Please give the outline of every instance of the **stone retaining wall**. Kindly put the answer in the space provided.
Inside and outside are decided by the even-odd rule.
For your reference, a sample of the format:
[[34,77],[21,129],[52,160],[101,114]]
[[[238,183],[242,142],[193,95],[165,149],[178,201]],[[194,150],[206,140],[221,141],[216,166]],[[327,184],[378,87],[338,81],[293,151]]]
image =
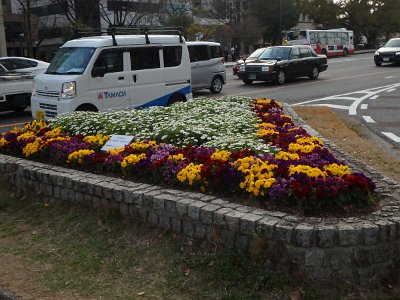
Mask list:
[[0,179],[25,192],[33,191],[42,197],[44,201],[55,202],[77,203],[96,208],[105,208],[119,211],[122,216],[136,217],[162,228],[193,238],[217,241],[229,247],[263,257],[268,271],[301,272],[309,276],[334,283],[344,280],[360,285],[367,285],[370,281],[390,275],[396,268],[400,258],[400,203],[397,198],[387,196],[383,209],[366,216],[357,218],[301,218],[281,212],[265,210],[229,202],[212,196],[199,193],[192,193],[145,184],[131,182],[116,178],[92,174],[3,155],[0,155]]
[[327,281],[333,284],[345,281],[361,286],[367,286],[370,282],[398,272],[400,256],[400,186],[394,181],[382,175],[377,171],[345,153],[306,124],[294,112],[291,108],[285,105],[286,113],[293,117],[295,123],[299,124],[311,134],[320,138],[330,150],[347,162],[353,171],[361,172],[374,179],[383,206],[379,211],[360,217],[336,218],[302,218],[282,212],[264,210],[229,202],[209,195],[188,192],[128,181],[112,177],[102,176],[7,156],[0,154],[0,179],[10,184],[18,190],[38,193],[44,201],[82,204],[89,207],[119,211],[122,216],[139,218],[146,222],[191,238],[211,240],[247,253],[263,260],[266,264],[266,272],[277,271],[303,273],[313,278]]

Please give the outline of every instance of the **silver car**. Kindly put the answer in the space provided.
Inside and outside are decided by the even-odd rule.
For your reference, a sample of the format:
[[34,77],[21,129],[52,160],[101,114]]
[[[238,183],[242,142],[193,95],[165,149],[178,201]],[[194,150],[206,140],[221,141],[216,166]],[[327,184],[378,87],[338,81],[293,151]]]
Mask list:
[[23,57],[0,57],[0,62],[7,70],[15,72],[31,72],[35,75],[42,73],[44,73],[47,69],[49,65],[49,63],[42,61],[34,59]]
[[226,75],[224,57],[221,45],[215,42],[207,42],[199,41],[197,42],[187,42],[191,64],[191,80],[192,90],[209,89],[214,94],[221,92],[223,86],[226,82]]

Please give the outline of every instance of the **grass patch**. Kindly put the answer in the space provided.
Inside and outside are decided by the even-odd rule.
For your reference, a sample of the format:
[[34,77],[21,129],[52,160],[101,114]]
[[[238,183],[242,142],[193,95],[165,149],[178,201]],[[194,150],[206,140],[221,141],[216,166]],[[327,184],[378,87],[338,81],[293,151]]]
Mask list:
[[[141,223],[136,220],[122,219],[118,216],[102,214],[90,209],[55,205],[45,205],[32,195],[28,197],[10,193],[4,185],[0,185],[1,224],[0,229],[0,287],[7,287],[9,292],[39,298],[47,297],[65,299],[139,299],[224,299],[283,299],[292,295],[300,295],[302,299],[340,299],[350,291],[343,286],[340,290],[328,289],[299,276],[289,277],[270,273],[262,263],[251,260],[239,253],[218,248],[211,244],[187,239]],[[351,289],[351,293],[359,293],[355,289]]]

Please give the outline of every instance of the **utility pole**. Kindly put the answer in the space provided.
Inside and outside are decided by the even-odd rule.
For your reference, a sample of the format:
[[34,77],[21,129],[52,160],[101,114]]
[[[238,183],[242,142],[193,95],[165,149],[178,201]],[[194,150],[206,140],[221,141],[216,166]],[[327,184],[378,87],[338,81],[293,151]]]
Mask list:
[[2,1],[0,0],[0,57],[5,56],[7,56],[6,40],[5,33],[4,19],[3,14],[3,10]]

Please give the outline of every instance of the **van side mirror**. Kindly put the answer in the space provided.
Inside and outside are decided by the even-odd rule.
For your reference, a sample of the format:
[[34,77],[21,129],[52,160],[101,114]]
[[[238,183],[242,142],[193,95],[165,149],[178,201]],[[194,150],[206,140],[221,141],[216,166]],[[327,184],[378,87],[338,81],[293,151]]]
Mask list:
[[102,66],[98,66],[93,68],[91,73],[92,77],[104,77],[104,76],[106,73],[106,67]]

